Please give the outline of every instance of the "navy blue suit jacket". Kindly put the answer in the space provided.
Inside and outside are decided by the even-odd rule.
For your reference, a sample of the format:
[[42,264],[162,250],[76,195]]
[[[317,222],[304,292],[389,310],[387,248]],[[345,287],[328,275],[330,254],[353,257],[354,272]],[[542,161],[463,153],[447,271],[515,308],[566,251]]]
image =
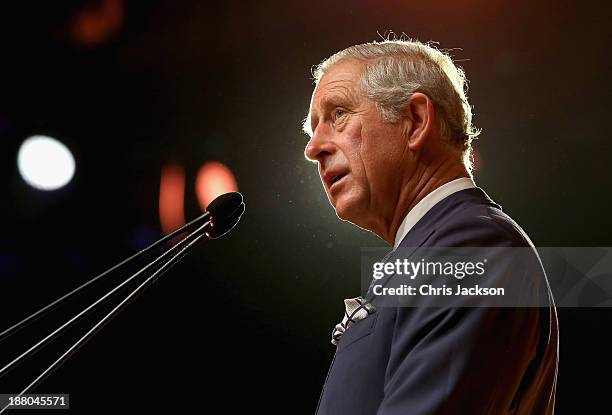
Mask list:
[[[394,307],[380,308],[373,314],[349,327],[340,340],[322,392],[317,410],[318,415],[435,415],[458,414],[465,415],[488,414],[540,415],[553,413],[556,383],[558,352],[558,329],[556,312],[545,275],[542,270],[542,288],[550,300],[547,307],[516,308],[502,307],[477,308],[459,307]],[[524,231],[478,187],[454,193],[433,206],[410,231],[402,241],[399,247],[489,247],[534,247]]]

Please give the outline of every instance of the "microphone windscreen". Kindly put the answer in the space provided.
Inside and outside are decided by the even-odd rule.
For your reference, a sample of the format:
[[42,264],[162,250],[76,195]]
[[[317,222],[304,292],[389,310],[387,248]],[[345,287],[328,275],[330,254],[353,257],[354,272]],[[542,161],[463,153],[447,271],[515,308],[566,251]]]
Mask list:
[[228,232],[237,224],[245,210],[245,205],[243,202],[243,196],[238,192],[231,192],[219,196],[208,205],[207,210],[211,215],[212,222],[214,226],[209,233],[213,239],[221,237]]
[[220,218],[229,216],[243,201],[242,195],[238,192],[231,192],[220,195],[216,198],[207,206],[206,210],[211,213],[212,216],[216,218]]

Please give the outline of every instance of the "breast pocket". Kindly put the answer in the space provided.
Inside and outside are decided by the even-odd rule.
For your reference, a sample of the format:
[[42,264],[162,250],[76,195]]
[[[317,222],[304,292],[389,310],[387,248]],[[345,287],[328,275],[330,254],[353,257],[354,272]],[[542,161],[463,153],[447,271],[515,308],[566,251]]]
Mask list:
[[337,346],[337,353],[339,353],[351,345],[362,340],[371,334],[375,329],[379,313],[374,313],[366,318],[357,322],[352,324],[343,334]]

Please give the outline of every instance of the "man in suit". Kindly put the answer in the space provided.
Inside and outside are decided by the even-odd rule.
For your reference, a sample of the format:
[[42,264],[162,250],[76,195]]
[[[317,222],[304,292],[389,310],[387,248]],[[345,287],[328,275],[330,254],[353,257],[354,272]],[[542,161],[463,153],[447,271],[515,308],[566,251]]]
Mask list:
[[471,142],[478,134],[471,121],[471,108],[466,98],[464,74],[445,53],[421,42],[396,40],[351,46],[323,61],[314,72],[316,86],[303,128],[311,136],[304,154],[317,164],[324,187],[338,217],[374,233],[396,249],[404,247],[525,247],[531,250],[536,265],[527,273],[529,291],[544,292],[547,303],[536,307],[469,307],[461,302],[446,306],[429,307],[427,302],[416,307],[372,307],[370,297],[345,300],[347,308],[344,320],[336,327],[332,342],[338,346],[317,407],[317,414],[439,415],[444,414],[552,414],[554,409],[558,353],[557,316],[546,278],[531,242],[523,230],[473,182],[471,174]]

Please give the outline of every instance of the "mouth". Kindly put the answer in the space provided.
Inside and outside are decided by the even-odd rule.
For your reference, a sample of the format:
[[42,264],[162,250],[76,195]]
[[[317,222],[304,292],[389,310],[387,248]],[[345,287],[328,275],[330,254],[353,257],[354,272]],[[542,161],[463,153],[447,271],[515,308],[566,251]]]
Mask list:
[[340,183],[348,174],[349,173],[334,173],[330,174],[326,174],[326,180],[329,191],[330,191],[337,186],[336,185]]

